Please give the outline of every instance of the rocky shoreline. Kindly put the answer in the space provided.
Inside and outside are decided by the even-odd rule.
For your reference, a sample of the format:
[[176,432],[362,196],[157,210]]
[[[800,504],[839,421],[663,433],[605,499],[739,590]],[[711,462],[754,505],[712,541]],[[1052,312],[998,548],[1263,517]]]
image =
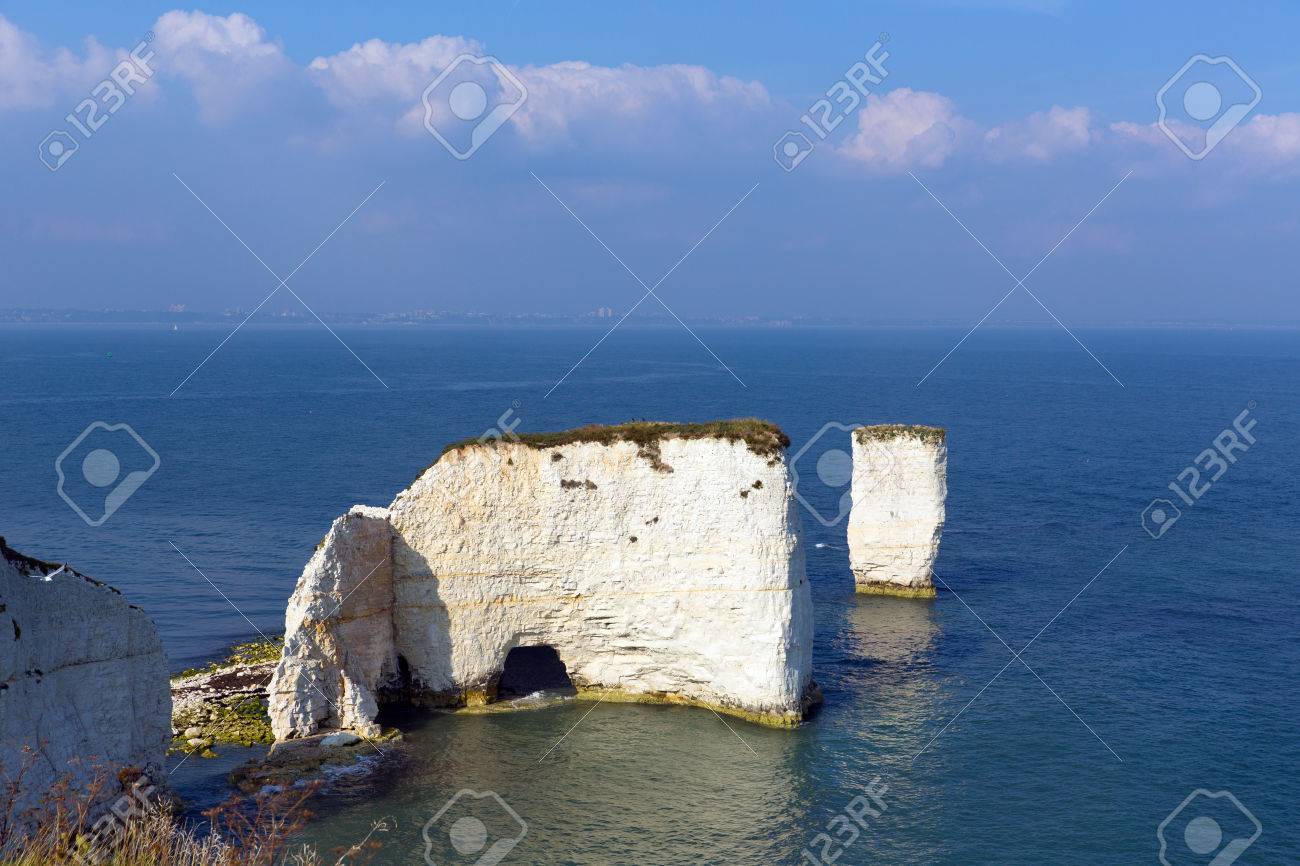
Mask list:
[[273,793],[293,787],[327,784],[332,777],[369,773],[388,752],[386,745],[402,739],[399,732],[390,728],[368,739],[349,732],[324,734],[276,743],[268,714],[268,687],[284,646],[282,638],[244,642],[233,647],[228,656],[201,669],[189,669],[171,678],[172,712],[172,742],[167,753],[215,759],[221,746],[267,747],[266,753],[235,768],[228,777],[233,787],[244,794]]
[[225,744],[249,747],[261,744],[270,745],[275,743],[267,713],[268,686],[280,655],[282,640],[260,640],[235,646],[228,657],[201,669],[185,671],[171,679],[172,713],[172,741],[168,754],[181,753],[196,754],[202,757],[215,757],[214,745]]

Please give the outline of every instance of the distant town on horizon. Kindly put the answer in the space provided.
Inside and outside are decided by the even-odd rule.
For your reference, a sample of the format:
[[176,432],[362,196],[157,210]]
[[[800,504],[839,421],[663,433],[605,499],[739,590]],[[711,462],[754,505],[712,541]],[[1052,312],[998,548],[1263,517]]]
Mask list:
[[[254,313],[237,308],[220,311],[191,310],[185,305],[174,305],[164,309],[104,309],[0,308],[0,324],[119,324],[204,325],[249,323],[294,325],[316,323],[316,318],[304,309],[259,310]],[[609,307],[604,307],[578,314],[526,312],[498,313],[420,309],[394,312],[343,313],[321,312],[321,320],[330,324],[355,325],[611,326],[623,319],[625,313]],[[921,320],[855,318],[842,316],[798,316],[777,318],[758,315],[688,317],[684,320],[703,326],[775,328],[875,327],[882,328],[964,328],[970,324],[956,318]],[[1091,329],[1131,329],[1300,330],[1300,322],[1156,321],[1079,323]],[[1055,327],[1050,321],[990,318],[983,327],[1027,329]],[[634,310],[627,318],[630,323],[640,325],[678,325],[672,316]]]

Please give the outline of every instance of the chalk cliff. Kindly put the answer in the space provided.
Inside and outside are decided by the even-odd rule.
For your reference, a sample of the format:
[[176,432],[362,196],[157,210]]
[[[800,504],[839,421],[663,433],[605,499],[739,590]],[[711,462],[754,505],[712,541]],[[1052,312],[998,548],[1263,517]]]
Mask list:
[[[118,770],[134,768],[161,782],[165,750],[170,738],[170,697],[165,656],[156,628],[141,610],[129,604],[113,589],[62,565],[37,560],[14,551],[0,539],[0,771],[11,781],[28,764],[17,800],[18,814],[36,805],[54,781],[66,776],[83,785],[96,773],[96,763],[116,783]],[[29,762],[22,751],[26,745],[40,754],[37,760]],[[105,798],[120,792],[106,789]]]
[[378,689],[397,687],[398,670],[394,632],[392,530],[387,509],[356,506],[335,521],[308,563],[287,608],[285,648],[269,687],[272,728],[278,739],[313,732],[322,726],[353,730],[368,736],[377,735]]
[[902,425],[879,425],[857,428],[853,434],[852,502],[847,531],[851,566],[858,592],[916,597],[934,597],[932,569],[938,551],[945,514],[947,449],[945,430],[933,427]]
[[454,445],[386,510],[357,508],[336,522],[301,577],[290,606],[285,653],[271,685],[270,717],[278,739],[307,735],[325,727],[374,731],[375,706],[389,698],[450,707],[492,702],[512,648],[552,646],[581,698],[695,704],[770,725],[796,725],[817,693],[811,679],[811,607],[797,514],[784,459],[785,435],[772,425],[748,420],[699,425],[633,424]]

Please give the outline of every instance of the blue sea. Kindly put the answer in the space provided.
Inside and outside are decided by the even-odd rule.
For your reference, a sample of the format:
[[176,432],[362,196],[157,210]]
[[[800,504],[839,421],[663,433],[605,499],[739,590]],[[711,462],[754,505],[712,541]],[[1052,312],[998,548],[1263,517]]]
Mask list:
[[[585,423],[760,416],[781,424],[801,454],[800,492],[830,525],[803,513],[816,615],[814,674],[825,694],[824,709],[798,731],[769,730],[687,708],[578,703],[496,716],[412,715],[403,747],[374,777],[336,785],[317,802],[307,837],[325,847],[352,842],[384,819],[379,863],[414,864],[429,862],[575,863],[1142,864],[1167,863],[1274,864],[1300,860],[1300,696],[1295,683],[1300,664],[1300,456],[1300,335],[1286,330],[1097,330],[1078,334],[1122,386],[1062,330],[979,328],[921,385],[917,383],[963,336],[954,329],[698,329],[733,377],[683,328],[623,326],[550,391],[604,332],[590,328],[339,327],[339,340],[321,327],[247,325],[187,379],[229,331],[221,327],[0,325],[1,532],[18,551],[64,562],[117,587],[156,621],[175,670],[210,659],[241,639],[282,632],[285,599],[330,521],[354,503],[386,504],[451,442],[518,420],[520,430],[555,430]],[[848,444],[841,426],[884,421],[944,425],[949,433],[948,498],[935,601],[855,597],[838,505],[843,491],[817,476],[816,456]],[[213,798],[234,755],[214,763],[190,759],[171,779],[184,795]],[[479,816],[486,840],[446,826],[458,809]]]

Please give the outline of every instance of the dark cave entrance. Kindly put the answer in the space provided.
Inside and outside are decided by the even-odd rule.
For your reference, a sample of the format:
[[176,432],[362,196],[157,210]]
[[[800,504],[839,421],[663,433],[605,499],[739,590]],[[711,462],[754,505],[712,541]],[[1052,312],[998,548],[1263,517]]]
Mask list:
[[567,671],[556,650],[548,645],[515,647],[508,653],[498,685],[497,700],[509,700],[523,697],[539,691],[576,693]]

